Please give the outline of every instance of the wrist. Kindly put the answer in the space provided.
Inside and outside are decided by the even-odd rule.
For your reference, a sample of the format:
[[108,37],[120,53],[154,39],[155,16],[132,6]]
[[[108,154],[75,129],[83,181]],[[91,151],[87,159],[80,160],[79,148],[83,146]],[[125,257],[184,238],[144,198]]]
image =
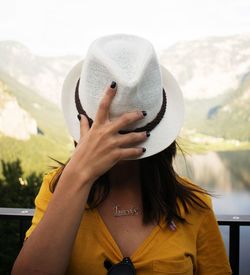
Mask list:
[[64,171],[63,173],[68,177],[75,182],[77,182],[81,184],[82,185],[90,186],[91,187],[95,180],[90,174],[91,173],[88,173],[87,169],[80,171],[72,166],[72,165],[68,163],[64,169]]

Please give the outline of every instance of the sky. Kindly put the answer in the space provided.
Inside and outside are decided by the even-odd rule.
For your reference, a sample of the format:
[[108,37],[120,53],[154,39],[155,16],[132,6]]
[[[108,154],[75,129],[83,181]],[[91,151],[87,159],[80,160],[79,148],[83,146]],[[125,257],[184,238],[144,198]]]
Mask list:
[[7,40],[14,40],[22,43],[29,48],[36,54],[46,56],[55,56],[71,54],[84,56],[91,42],[100,36],[117,33],[127,33],[137,35],[149,39],[154,46],[159,51],[172,45],[179,41],[201,39],[210,36],[224,36],[242,33],[250,33],[250,0],[211,0],[207,1],[201,0],[124,0],[59,0],[1,0],[0,19],[0,41]]

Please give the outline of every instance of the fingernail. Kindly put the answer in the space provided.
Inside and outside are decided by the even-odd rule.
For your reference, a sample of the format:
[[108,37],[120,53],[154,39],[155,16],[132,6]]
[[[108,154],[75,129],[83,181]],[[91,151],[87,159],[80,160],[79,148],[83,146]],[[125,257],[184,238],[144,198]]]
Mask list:
[[77,116],[80,122],[81,118],[80,114],[79,113]]
[[146,150],[146,148],[144,146],[142,150],[144,153]]
[[150,136],[150,132],[148,130],[146,133],[147,138],[148,137]]
[[147,112],[146,111],[142,111],[143,116],[146,116],[147,114]]
[[116,82],[114,81],[113,80],[110,86],[113,90],[116,86]]

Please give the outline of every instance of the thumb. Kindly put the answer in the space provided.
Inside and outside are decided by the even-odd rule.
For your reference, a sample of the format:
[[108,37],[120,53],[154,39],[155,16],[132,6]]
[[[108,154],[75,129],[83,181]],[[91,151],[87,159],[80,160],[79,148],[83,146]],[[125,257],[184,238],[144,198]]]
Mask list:
[[86,116],[82,114],[78,114],[78,116],[77,116],[80,122],[80,138],[84,137],[84,135],[86,135],[89,130],[90,126],[89,128],[89,123],[87,118]]

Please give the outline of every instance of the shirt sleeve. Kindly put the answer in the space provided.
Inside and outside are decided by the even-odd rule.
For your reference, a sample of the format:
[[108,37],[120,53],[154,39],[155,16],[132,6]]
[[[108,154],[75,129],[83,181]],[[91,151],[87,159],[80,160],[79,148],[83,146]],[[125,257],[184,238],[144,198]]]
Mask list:
[[201,223],[198,234],[197,239],[197,270],[196,275],[225,275],[232,274],[232,272],[229,261],[227,256],[225,247],[224,242],[217,222],[212,206],[204,216]]
[[35,199],[35,210],[31,225],[27,231],[26,232],[24,240],[26,240],[31,234],[35,228],[42,218],[47,208],[47,207],[52,195],[51,191],[50,193],[49,185],[58,168],[55,168],[47,173],[43,176],[43,180],[39,191],[38,194]]

